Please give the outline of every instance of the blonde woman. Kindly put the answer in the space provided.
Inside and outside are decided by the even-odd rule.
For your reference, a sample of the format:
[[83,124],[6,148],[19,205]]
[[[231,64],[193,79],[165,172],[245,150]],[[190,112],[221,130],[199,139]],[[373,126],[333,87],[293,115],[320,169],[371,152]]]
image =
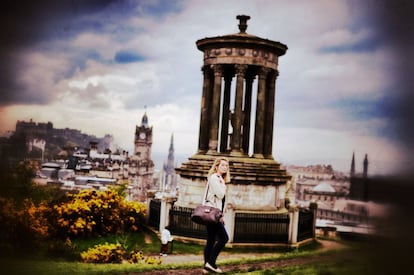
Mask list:
[[[229,161],[224,157],[217,157],[215,160],[211,168],[208,173],[208,185],[206,189],[207,194],[205,195],[206,200],[205,204],[219,209],[223,212],[225,203],[226,183],[230,182]],[[206,225],[207,233],[207,239],[204,251],[204,272],[206,273],[210,271],[217,273],[222,273],[221,269],[217,267],[216,260],[219,254],[229,239],[228,235],[224,226],[224,219],[222,216],[219,223],[210,225]]]

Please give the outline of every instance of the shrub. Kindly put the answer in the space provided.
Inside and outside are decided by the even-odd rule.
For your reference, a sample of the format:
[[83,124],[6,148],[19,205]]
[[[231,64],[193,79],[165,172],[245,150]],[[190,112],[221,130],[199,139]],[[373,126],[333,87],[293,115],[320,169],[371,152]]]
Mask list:
[[123,246],[120,243],[112,244],[107,243],[96,245],[88,250],[81,253],[81,258],[83,262],[88,263],[131,263],[138,264],[142,263],[151,264],[161,264],[163,260],[159,257],[157,258],[149,256],[150,257],[145,257],[142,251],[138,250],[134,250],[131,252],[129,254]]
[[96,245],[92,248],[91,248],[86,251],[81,253],[81,257],[84,263],[121,263],[126,257],[126,251],[119,243],[113,244],[104,243],[106,244],[102,244]]
[[0,197],[0,225],[1,223],[0,232],[0,243],[3,248],[6,246],[13,249],[20,248],[25,248],[36,247],[49,237],[48,231],[49,225],[46,217],[48,210],[47,204],[41,203],[38,205],[34,204],[32,200],[28,199],[23,200],[20,204],[13,199],[8,199]]
[[74,237],[97,237],[110,234],[129,232],[135,232],[139,230],[144,222],[146,210],[145,204],[137,202],[131,202],[127,201],[115,191],[111,190],[103,191],[86,190],[74,195],[68,194],[66,199],[62,202],[53,206],[50,221],[55,235],[61,238]]

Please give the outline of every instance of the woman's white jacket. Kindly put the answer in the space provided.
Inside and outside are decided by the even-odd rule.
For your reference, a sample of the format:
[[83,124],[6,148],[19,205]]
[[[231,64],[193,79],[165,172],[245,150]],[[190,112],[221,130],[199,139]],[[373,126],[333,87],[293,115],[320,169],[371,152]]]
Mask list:
[[208,205],[212,206],[221,210],[223,209],[223,199],[226,193],[226,186],[224,181],[218,174],[214,173],[209,177],[206,189],[207,194],[203,197],[206,198],[205,204]]

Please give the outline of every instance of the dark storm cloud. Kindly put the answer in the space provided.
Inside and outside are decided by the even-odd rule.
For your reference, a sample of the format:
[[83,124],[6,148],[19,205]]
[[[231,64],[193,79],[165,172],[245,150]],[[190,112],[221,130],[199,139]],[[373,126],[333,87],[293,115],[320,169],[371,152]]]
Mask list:
[[373,11],[375,15],[376,22],[382,31],[381,34],[392,46],[394,50],[394,58],[398,68],[388,73],[393,74],[398,86],[393,90],[387,92],[399,94],[399,99],[394,106],[395,114],[398,118],[397,122],[398,132],[403,143],[409,148],[410,154],[408,161],[411,162],[411,167],[414,167],[414,159],[411,155],[414,145],[414,128],[412,124],[414,120],[414,110],[413,106],[414,98],[413,92],[414,86],[414,81],[413,77],[414,71],[414,54],[412,50],[414,47],[414,2],[407,0],[399,0],[395,1],[378,1]]
[[[75,23],[77,19],[84,23],[81,16],[101,11],[114,2],[119,2],[112,0],[96,0],[72,1],[64,0],[58,1],[50,0],[30,1],[12,0],[2,4],[2,8],[0,13],[2,26],[1,33],[3,39],[2,48],[19,48],[23,46],[29,46],[45,39],[60,37],[66,37],[75,35],[81,29],[89,26],[81,26]],[[88,27],[97,28],[93,24]]]
[[[361,117],[367,116],[375,114],[384,117],[385,114],[390,120],[389,124],[396,128],[394,135],[400,136],[400,141],[408,147],[410,152],[414,147],[414,128],[412,124],[414,120],[414,110],[413,106],[414,98],[414,61],[414,54],[412,50],[414,46],[414,2],[410,0],[395,0],[391,1],[383,0],[369,0],[365,1],[349,0],[350,8],[352,14],[359,14],[363,16],[355,16],[355,20],[349,27],[352,31],[356,31],[359,25],[369,26],[377,31],[368,39],[355,44],[351,44],[336,47],[321,49],[326,52],[346,53],[349,52],[361,52],[374,50],[380,47],[386,47],[392,50],[391,61],[394,64],[392,68],[386,68],[388,73],[394,80],[395,85],[383,93],[382,99],[373,102],[366,111],[359,113]],[[411,162],[414,168],[413,157],[409,157],[407,161]],[[360,24],[363,20],[364,24]]]
[[369,38],[362,40],[364,41],[360,41],[353,43],[345,43],[341,45],[334,46],[328,47],[324,47],[319,50],[321,54],[325,53],[329,54],[330,53],[338,53],[336,54],[345,53],[356,53],[371,52],[377,50],[383,43],[375,37],[371,37]]
[[[28,87],[20,81],[19,74],[25,65],[25,61],[21,56],[28,50],[38,47],[43,43],[44,50],[53,50],[53,46],[54,40],[61,39],[68,39],[78,33],[80,29],[86,27],[73,23],[80,21],[86,14],[98,12],[110,5],[113,1],[102,0],[70,1],[56,1],[52,0],[48,1],[43,0],[39,1],[25,1],[18,0],[2,2],[0,14],[0,36],[2,40],[0,44],[0,59],[2,62],[2,68],[0,76],[0,106],[10,104],[29,103],[46,104],[50,99],[48,93],[42,90],[32,91],[32,87]],[[67,68],[67,74],[70,74],[71,68]]]
[[70,43],[71,39],[83,32],[109,35],[115,41],[120,42],[132,39],[134,31],[128,24],[128,18],[135,16],[153,16],[160,18],[171,12],[178,12],[179,1],[158,1],[154,2],[150,1],[93,0],[49,0],[31,1],[14,0],[2,2],[0,14],[0,36],[2,40],[0,44],[0,59],[2,63],[0,78],[0,106],[11,104],[46,104],[53,99],[57,94],[43,89],[38,89],[21,81],[20,75],[25,67],[24,53],[36,51],[48,54],[63,54],[69,63],[56,74],[50,82],[55,83],[60,79],[69,77],[78,70],[83,70],[87,61],[92,60],[107,64],[114,62],[122,63],[139,61],[143,59],[141,55],[131,52],[121,52],[111,60],[104,60],[95,49],[81,49],[71,48]]
[[404,247],[411,247],[414,243],[414,239],[410,233],[414,230],[414,222],[412,211],[411,212],[414,189],[413,181],[414,171],[414,129],[413,125],[414,117],[414,110],[413,106],[414,100],[414,62],[413,64],[414,56],[413,52],[414,44],[414,2],[410,0],[384,1],[370,1],[376,4],[371,11],[375,16],[376,23],[381,30],[381,34],[389,43],[393,47],[394,51],[393,61],[397,63],[397,69],[389,72],[395,79],[399,86],[387,92],[397,95],[399,100],[394,104],[393,113],[398,119],[393,125],[397,128],[396,135],[399,135],[401,143],[405,146],[406,168],[400,172],[404,175],[402,182],[400,177],[390,181],[391,186],[390,191],[387,195],[389,200],[397,204],[393,213],[393,220],[389,223],[394,225],[395,232],[393,232],[397,237],[390,242],[385,242],[392,245],[385,246],[375,250],[375,257],[376,257],[388,267],[386,263],[392,263],[389,267],[388,271],[392,270],[392,273],[404,273],[407,269],[407,265],[411,260],[410,254],[405,251]]

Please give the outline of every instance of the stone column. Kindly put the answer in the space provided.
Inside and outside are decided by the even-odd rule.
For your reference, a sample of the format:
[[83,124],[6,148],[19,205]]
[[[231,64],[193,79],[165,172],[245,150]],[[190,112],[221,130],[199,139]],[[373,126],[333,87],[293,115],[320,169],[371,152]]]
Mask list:
[[172,208],[173,202],[176,200],[170,197],[163,197],[161,198],[160,217],[159,232],[161,232],[165,227],[169,225],[169,213]]
[[255,126],[254,150],[253,156],[256,158],[264,158],[263,153],[264,134],[265,120],[265,103],[266,83],[267,75],[270,69],[262,67],[259,72],[258,90],[257,95],[256,115]]
[[244,153],[247,154],[249,153],[250,133],[250,124],[251,120],[250,118],[251,114],[252,94],[252,86],[255,76],[251,75],[246,77],[245,99],[243,115],[243,123],[242,144],[242,148]]
[[209,134],[209,128],[210,130],[209,123],[210,125],[209,119],[211,104],[212,91],[211,90],[211,70],[207,66],[202,67],[203,75],[203,85],[201,105],[200,125],[199,134],[199,141],[198,152],[203,153],[207,152],[208,148]]
[[265,104],[265,117],[264,140],[264,157],[267,159],[273,159],[272,153],[272,149],[274,118],[275,91],[275,83],[277,75],[277,71],[272,71],[269,75],[268,80],[266,97]]
[[223,69],[221,65],[213,65],[212,68],[214,72],[214,82],[212,100],[212,105],[210,109],[211,110],[210,115],[210,125],[209,148],[208,153],[213,154],[217,153],[218,143],[219,118],[220,104],[221,92]]
[[229,121],[230,103],[231,85],[233,75],[227,72],[226,71],[224,78],[225,82],[224,93],[223,103],[222,120],[220,139],[220,152],[224,152],[227,150],[228,144],[228,139],[229,131],[228,129]]
[[241,143],[241,135],[242,117],[243,113],[242,110],[244,91],[244,79],[246,71],[248,67],[247,65],[235,65],[236,72],[237,76],[235,102],[235,108],[233,122],[233,130],[231,152],[231,156],[242,156]]

